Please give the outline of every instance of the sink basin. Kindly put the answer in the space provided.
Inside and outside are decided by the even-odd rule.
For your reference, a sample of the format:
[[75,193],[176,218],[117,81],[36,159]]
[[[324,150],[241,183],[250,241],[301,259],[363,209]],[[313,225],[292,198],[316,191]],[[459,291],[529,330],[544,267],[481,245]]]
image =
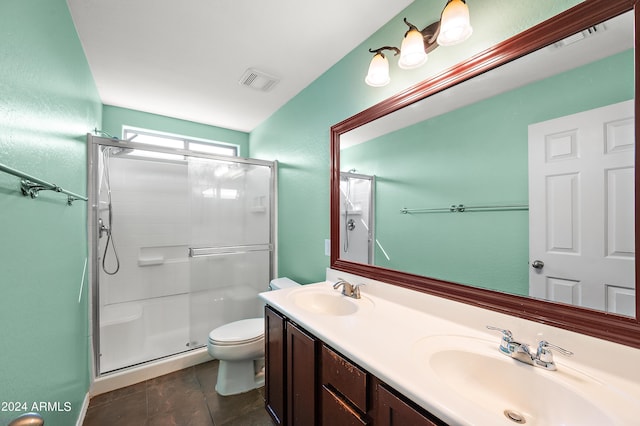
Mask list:
[[[417,362],[422,374],[427,374],[440,393],[441,388],[445,398],[450,398],[448,407],[460,414],[465,413],[470,423],[508,425],[520,424],[535,425],[618,425],[630,424],[633,408],[638,402],[624,394],[619,393],[592,377],[562,365],[555,371],[548,371],[528,365],[510,358],[497,351],[498,339],[491,341],[459,336],[437,336],[421,339],[412,346],[412,359]],[[629,411],[629,417],[625,416],[624,410]]]
[[326,289],[305,289],[304,288],[291,292],[288,296],[297,306],[312,313],[334,316],[344,316],[354,314],[360,310],[372,307],[372,301],[364,296],[359,299],[355,299],[344,296],[338,291],[330,291]]

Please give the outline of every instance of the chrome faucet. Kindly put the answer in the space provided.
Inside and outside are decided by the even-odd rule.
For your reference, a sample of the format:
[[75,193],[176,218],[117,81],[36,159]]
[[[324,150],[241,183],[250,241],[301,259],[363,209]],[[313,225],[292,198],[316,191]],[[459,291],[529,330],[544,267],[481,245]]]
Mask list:
[[573,355],[573,352],[567,350],[543,340],[539,342],[535,353],[532,352],[529,345],[514,341],[512,331],[491,326],[487,326],[488,329],[500,331],[502,335],[501,343],[499,349],[501,353],[524,363],[549,370],[556,370],[557,368],[553,360],[553,353],[548,349],[553,349],[564,355],[569,356]]
[[338,289],[342,285],[342,295],[350,297],[357,299],[361,299],[360,291],[360,287],[365,284],[352,284],[345,280],[340,277],[337,282],[333,286],[334,289]]

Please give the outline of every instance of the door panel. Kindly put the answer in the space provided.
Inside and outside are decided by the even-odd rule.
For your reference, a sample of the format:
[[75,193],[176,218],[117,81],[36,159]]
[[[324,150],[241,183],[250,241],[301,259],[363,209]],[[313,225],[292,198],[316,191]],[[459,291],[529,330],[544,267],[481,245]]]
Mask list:
[[530,265],[538,261],[538,268],[530,267],[530,296],[634,316],[635,272],[634,150],[635,146],[633,100],[616,104],[535,124],[529,126]]
[[316,357],[317,339],[296,326],[295,324],[288,322],[286,327],[287,341],[286,345],[287,359],[287,424],[295,426],[299,425],[314,426],[317,419],[315,409],[317,405],[316,396],[317,389],[316,372]]
[[269,307],[265,307],[265,363],[266,367],[265,376],[265,403],[267,411],[276,425],[282,425],[286,424],[286,382],[287,378],[286,373],[286,332],[285,319],[279,314]]

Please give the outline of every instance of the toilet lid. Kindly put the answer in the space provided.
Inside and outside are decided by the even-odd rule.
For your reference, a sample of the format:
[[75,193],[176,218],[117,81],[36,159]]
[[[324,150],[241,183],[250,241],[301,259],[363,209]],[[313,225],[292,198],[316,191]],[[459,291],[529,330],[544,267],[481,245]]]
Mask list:
[[253,318],[233,322],[219,327],[209,333],[209,342],[220,344],[241,343],[246,343],[255,341],[264,338],[264,318]]

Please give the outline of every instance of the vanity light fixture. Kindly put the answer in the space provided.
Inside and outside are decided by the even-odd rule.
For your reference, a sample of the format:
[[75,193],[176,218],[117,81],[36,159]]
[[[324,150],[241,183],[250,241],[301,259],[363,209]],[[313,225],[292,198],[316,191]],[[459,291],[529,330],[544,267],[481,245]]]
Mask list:
[[365,82],[369,85],[375,87],[382,87],[390,82],[388,60],[382,52],[384,50],[390,50],[395,52],[395,56],[400,55],[398,66],[402,69],[413,69],[422,66],[428,60],[428,54],[440,45],[449,46],[463,42],[471,35],[472,31],[470,24],[468,7],[465,0],[448,0],[439,20],[420,30],[404,18],[404,22],[409,28],[404,37],[400,49],[390,46],[386,46],[376,49],[369,49],[370,52],[375,54],[370,64],[368,73]]
[[370,64],[367,76],[365,81],[369,86],[376,87],[381,87],[386,85],[390,82],[389,71],[389,62],[382,50],[391,50],[395,52],[395,57],[401,52],[397,47],[385,46],[375,50],[369,49],[370,52],[375,54]]

